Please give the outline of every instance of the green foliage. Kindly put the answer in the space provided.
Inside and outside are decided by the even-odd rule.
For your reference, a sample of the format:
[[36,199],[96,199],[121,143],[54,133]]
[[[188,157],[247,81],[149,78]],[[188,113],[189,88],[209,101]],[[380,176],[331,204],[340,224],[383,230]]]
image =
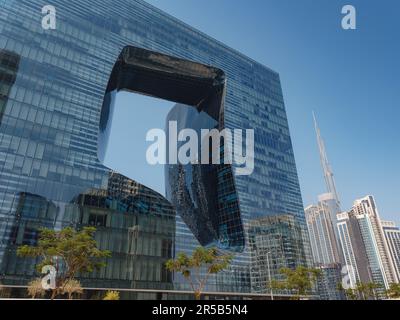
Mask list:
[[349,300],[358,300],[358,295],[357,290],[350,288],[348,289],[346,289],[345,292],[346,298]]
[[105,296],[103,300],[120,300],[120,296],[119,292],[115,291],[108,291]]
[[293,270],[294,269],[283,268],[278,271],[286,278],[280,281],[275,280],[271,281],[271,288],[278,290],[287,290],[292,291],[296,293],[293,299],[298,299],[309,294],[318,278],[321,274],[321,270],[301,266]]
[[358,283],[355,290],[357,291],[358,295],[361,300],[378,299],[378,296],[376,290],[382,287],[381,286],[381,285],[374,283]]
[[41,261],[36,266],[38,272],[40,272],[44,266],[50,265],[54,267],[57,273],[56,284],[57,288],[53,292],[52,299],[58,294],[63,292],[63,287],[67,285],[69,281],[73,280],[77,273],[90,273],[105,266],[103,259],[111,255],[109,251],[103,251],[98,249],[94,236],[96,229],[92,227],[86,227],[79,231],[74,230],[73,228],[67,227],[67,228],[57,231],[44,228],[40,230],[38,242],[37,246],[29,246],[25,245],[18,248],[17,255],[21,257],[34,258],[41,257]]
[[229,255],[219,255],[217,249],[214,248],[210,249],[206,249],[202,247],[198,247],[193,253],[191,257],[190,257],[183,253],[179,253],[175,260],[172,259],[166,262],[166,267],[168,271],[181,273],[189,283],[195,295],[195,299],[199,299],[210,275],[219,273],[225,269],[230,265],[233,256]]
[[379,299],[379,296],[377,292],[377,289],[381,288],[381,285],[374,283],[357,283],[356,287],[355,288],[351,288],[345,289],[341,286],[340,285],[339,289],[344,292],[347,299],[350,300],[360,300]]
[[392,283],[390,286],[390,287],[386,292],[388,298],[393,299],[399,299],[400,297],[400,284],[396,283]]

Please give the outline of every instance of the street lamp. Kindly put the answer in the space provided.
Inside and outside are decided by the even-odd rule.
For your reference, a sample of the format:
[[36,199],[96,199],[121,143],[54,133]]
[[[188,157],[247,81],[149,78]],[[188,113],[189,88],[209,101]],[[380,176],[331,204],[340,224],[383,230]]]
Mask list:
[[267,252],[267,260],[268,270],[269,282],[270,292],[271,300],[274,300],[272,285],[272,284],[270,265],[269,254],[270,256],[271,252],[272,251]]

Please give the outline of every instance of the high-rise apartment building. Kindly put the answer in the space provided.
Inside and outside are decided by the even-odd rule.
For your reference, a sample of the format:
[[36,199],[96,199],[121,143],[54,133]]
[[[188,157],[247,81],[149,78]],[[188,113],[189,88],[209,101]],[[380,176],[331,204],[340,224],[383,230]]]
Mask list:
[[400,228],[396,226],[395,222],[389,221],[381,221],[382,226],[385,236],[389,250],[392,261],[393,262],[396,273],[398,279],[400,279]]
[[397,277],[391,255],[385,238],[384,233],[375,202],[373,196],[369,196],[355,201],[353,207],[349,212],[338,215],[338,227],[342,249],[344,254],[346,266],[350,266],[349,274],[352,286],[358,283],[369,283],[373,282],[381,285],[380,291],[388,288],[391,283],[397,282]]
[[[280,224],[289,233],[295,228],[296,244],[302,247],[294,265],[310,265],[311,255],[301,195],[279,74],[140,0],[96,0],[83,2],[76,0],[58,0],[51,2],[56,10],[56,29],[42,29],[42,8],[49,3],[44,0],[0,1],[1,111],[0,136],[0,271],[3,283],[24,284],[33,276],[32,266],[19,260],[14,253],[20,243],[36,243],[38,227],[58,228],[66,225],[81,226],[94,224],[99,228],[100,248],[111,246],[114,253],[106,270],[85,282],[91,286],[150,288],[171,288],[171,278],[163,269],[163,261],[178,251],[191,252],[197,245],[216,245],[220,250],[236,254],[231,268],[210,284],[209,290],[250,292],[258,276],[251,272],[252,248],[249,244],[249,229],[253,222],[264,217],[275,216],[290,217],[290,224]],[[254,129],[255,137],[254,172],[247,176],[235,175],[232,166],[223,166],[173,168],[167,176],[171,191],[164,197],[132,180],[119,175],[103,165],[116,93],[123,90],[152,96],[189,106],[197,112],[206,114],[217,128]],[[187,287],[176,277],[172,286],[181,290]],[[141,120],[139,108],[132,124]],[[282,259],[292,256],[290,252],[282,252]],[[178,210],[177,215],[171,211],[172,203]],[[176,228],[170,226],[176,217]]]
[[318,205],[311,205],[305,208],[306,221],[308,228],[310,238],[311,250],[312,248],[313,261],[317,263],[328,263],[330,260],[331,249],[329,244],[327,243],[325,236],[328,222],[325,216],[320,214],[320,209]]
[[323,264],[340,264],[342,260],[340,248],[338,245],[335,232],[336,230],[336,225],[334,225],[331,218],[332,212],[337,210],[331,208],[331,201],[336,202],[330,196],[331,194],[320,195],[318,204],[310,206],[305,209],[306,219],[309,232],[312,251],[313,255],[314,263],[318,265]]
[[376,204],[373,196],[368,196],[361,199],[355,201],[352,209],[355,215],[359,217],[360,221],[364,221],[363,222],[364,227],[373,240],[374,250],[376,250],[378,254],[381,265],[388,285],[391,283],[398,283],[398,278],[396,274],[395,267],[391,257],[388,245],[386,241],[380,218]]
[[344,264],[346,267],[347,279],[347,283],[349,287],[355,288],[358,283],[362,282],[369,283],[372,281],[368,266],[368,262],[359,225],[354,216],[345,212],[337,215],[338,222],[337,226],[343,255],[344,257]]
[[[361,232],[363,243],[365,250],[368,262],[368,266],[372,281],[370,281],[380,285],[384,288],[389,288],[389,283],[386,273],[385,274],[384,266],[381,255],[379,253],[377,242],[375,238],[371,219],[368,215],[354,215],[357,220]],[[352,215],[355,213],[349,213]]]

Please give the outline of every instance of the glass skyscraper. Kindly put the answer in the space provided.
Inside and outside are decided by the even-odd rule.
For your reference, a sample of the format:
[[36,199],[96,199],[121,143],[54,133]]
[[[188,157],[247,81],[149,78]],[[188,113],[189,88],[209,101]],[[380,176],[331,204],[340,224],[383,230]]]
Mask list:
[[[216,245],[222,250],[235,253],[235,259],[230,269],[214,279],[209,290],[251,292],[255,275],[251,272],[252,248],[249,244],[249,228],[265,217],[282,217],[290,222],[290,230],[296,230],[294,243],[301,243],[295,265],[310,265],[311,255],[300,190],[280,81],[279,74],[140,0],[95,0],[91,1],[53,0],[52,4],[56,10],[56,29],[42,29],[42,7],[48,4],[46,0],[0,0],[0,268],[2,282],[12,284],[24,284],[32,275],[32,264],[18,259],[14,252],[21,243],[35,244],[38,226],[57,228],[69,225],[79,228],[85,225],[97,225],[100,248],[111,248],[113,255],[104,271],[85,282],[91,286],[146,288],[185,288],[179,278],[172,279],[163,269],[163,262],[180,250],[189,252],[198,245]],[[130,90],[198,108],[217,122],[213,127],[235,129],[255,129],[255,171],[249,176],[235,175],[229,166],[205,168],[174,168],[169,175],[172,188],[168,199],[104,166],[101,161],[107,144],[108,128],[114,96],[120,90]],[[174,192],[179,185],[179,175],[191,174],[192,184],[185,180],[178,197]],[[185,216],[178,208],[184,203],[193,210]],[[132,123],[140,120],[140,109]],[[173,70],[175,77],[169,77],[168,70]],[[264,221],[261,230],[268,229]]]

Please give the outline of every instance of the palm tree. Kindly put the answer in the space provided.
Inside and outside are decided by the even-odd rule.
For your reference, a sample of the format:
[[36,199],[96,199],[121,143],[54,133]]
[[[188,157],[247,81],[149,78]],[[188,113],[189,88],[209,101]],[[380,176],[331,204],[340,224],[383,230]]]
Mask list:
[[381,285],[372,282],[370,283],[358,283],[355,289],[355,292],[357,292],[359,299],[364,300],[374,299],[377,300],[379,299],[379,295],[377,291],[377,289],[381,288]]
[[350,300],[358,300],[358,295],[355,289],[349,288],[350,289],[345,289],[345,294],[347,299]]
[[400,297],[400,284],[392,283],[391,285],[390,283],[390,287],[386,292],[386,293],[389,299],[399,299]]
[[377,300],[379,299],[379,295],[377,291],[379,289],[383,287],[379,284],[371,282],[367,284],[367,288],[369,296],[370,297],[375,298],[373,299]]

